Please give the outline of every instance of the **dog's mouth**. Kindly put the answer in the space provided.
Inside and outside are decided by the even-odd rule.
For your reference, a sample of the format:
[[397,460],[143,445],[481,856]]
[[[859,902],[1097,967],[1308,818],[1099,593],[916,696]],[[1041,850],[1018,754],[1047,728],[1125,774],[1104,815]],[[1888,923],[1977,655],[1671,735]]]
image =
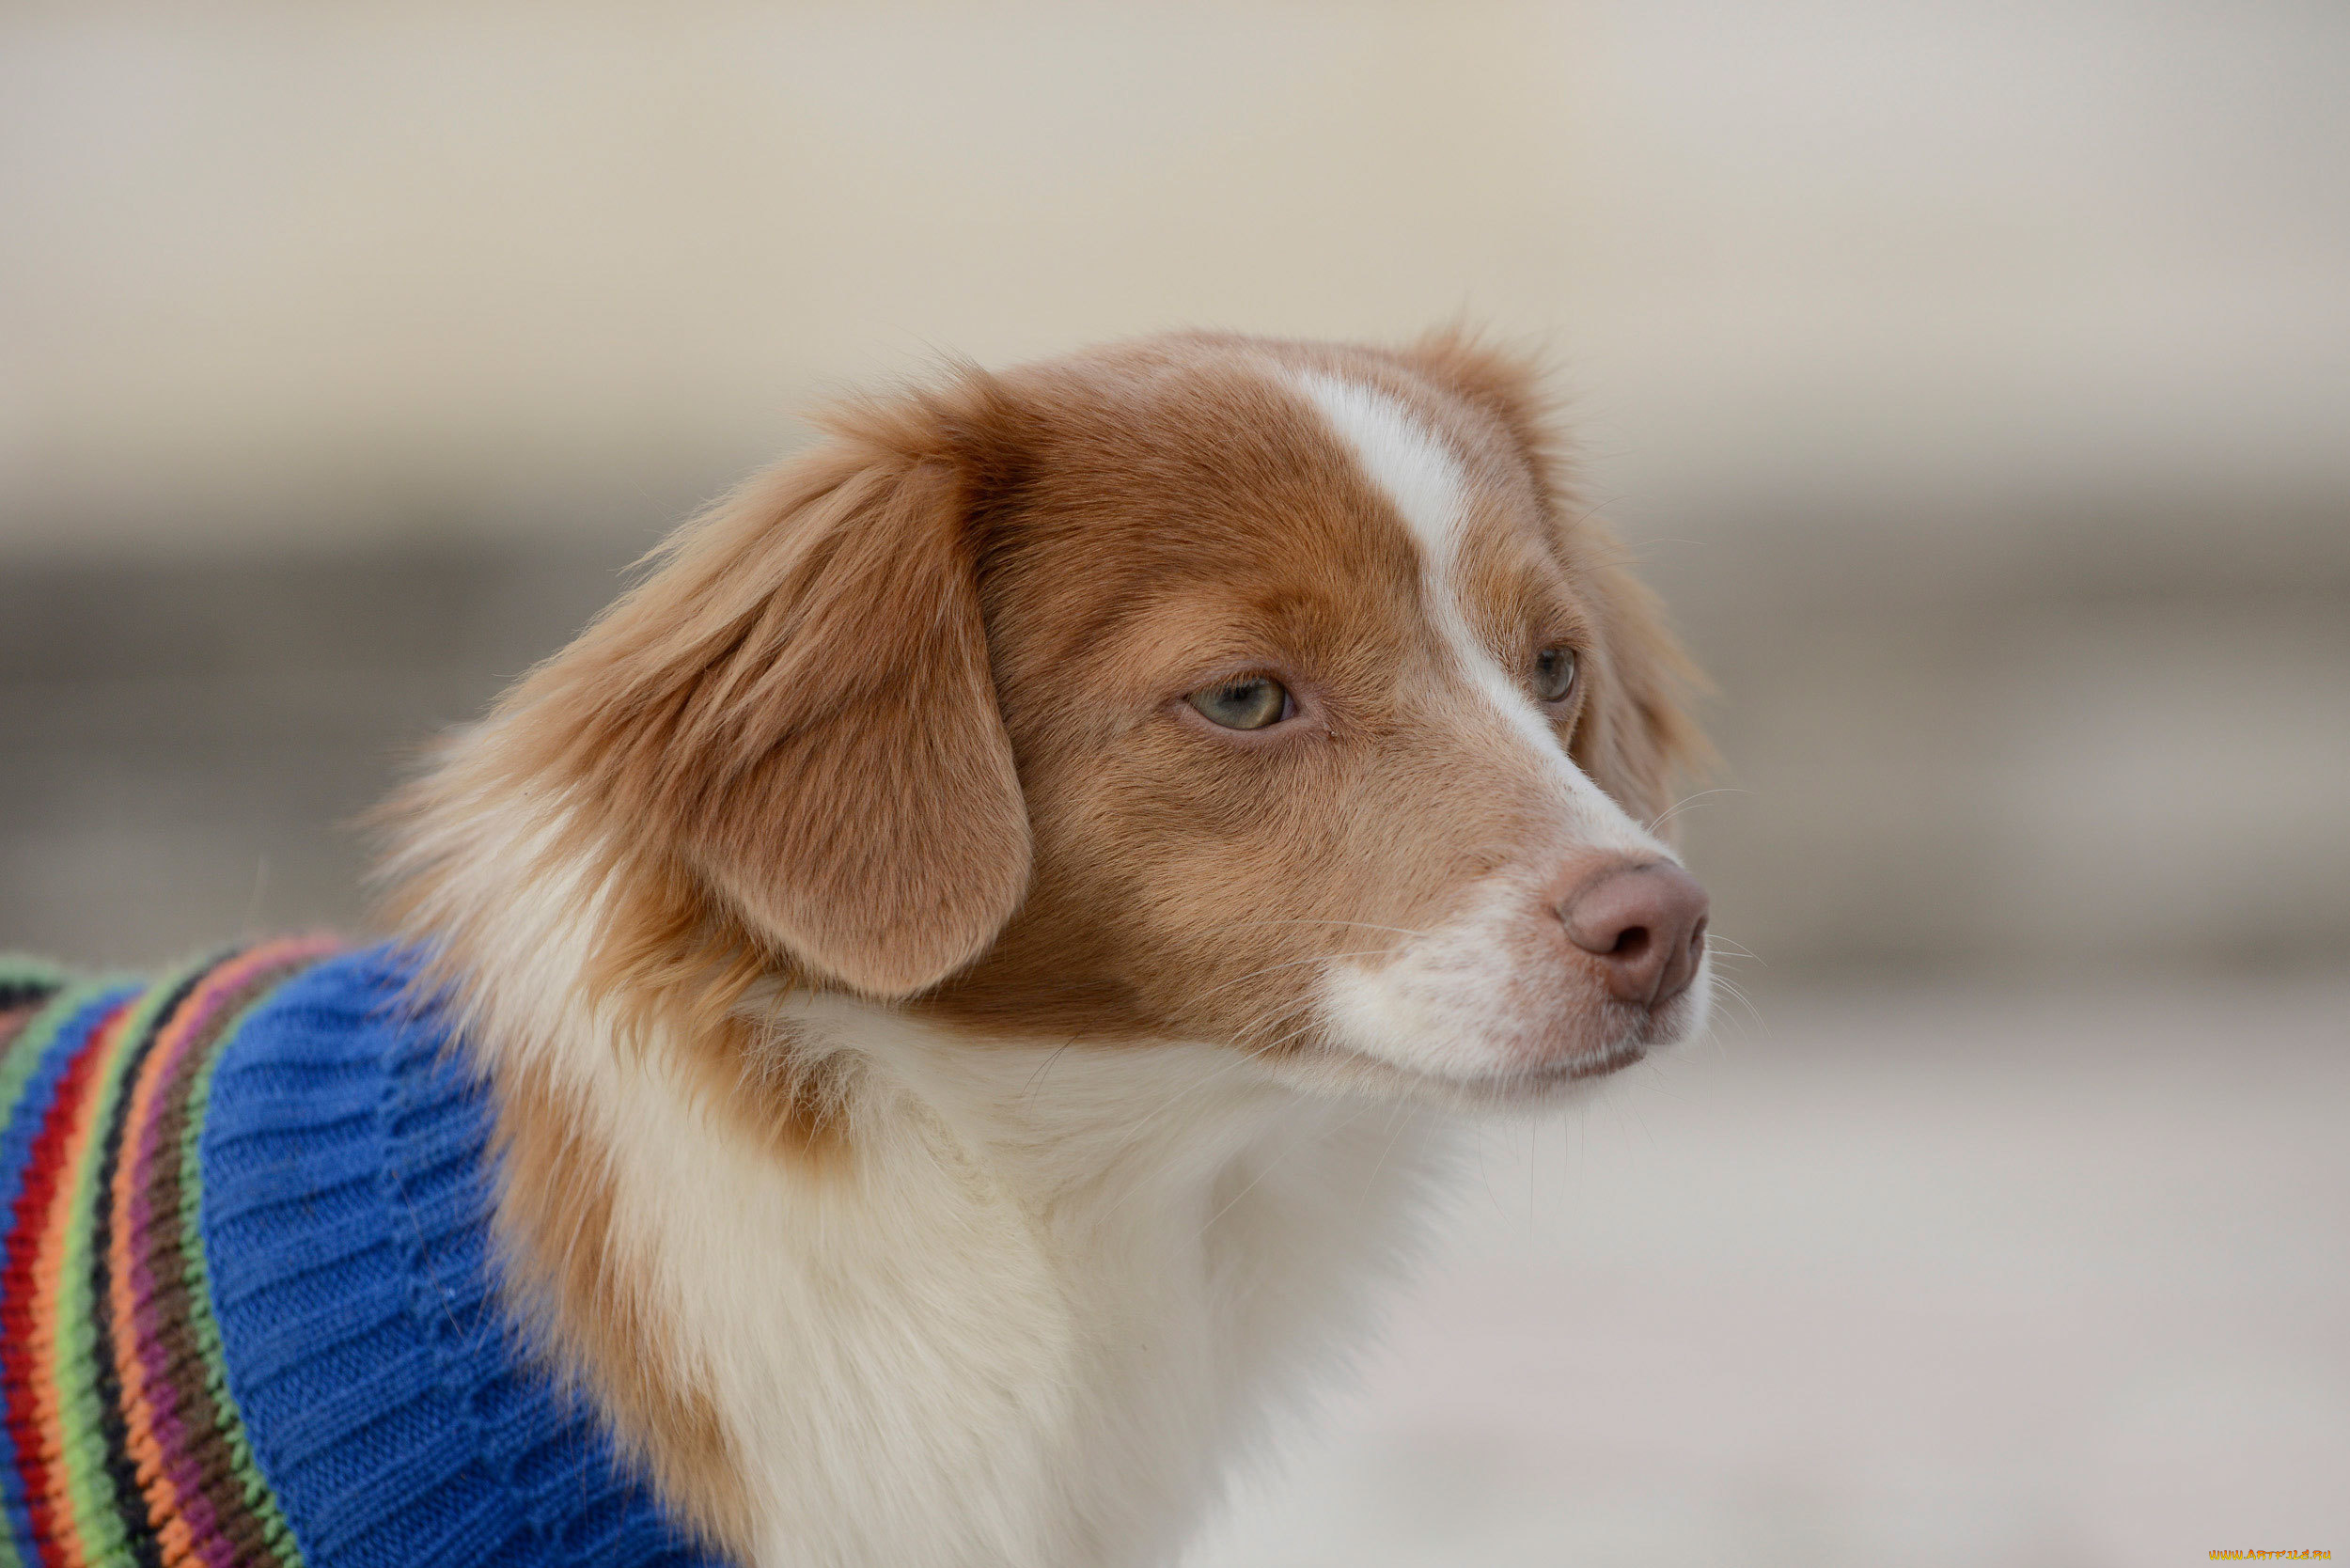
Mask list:
[[1447,1060],[1442,1053],[1387,1053],[1324,1033],[1308,1056],[1350,1087],[1387,1097],[1439,1101],[1466,1108],[1535,1108],[1570,1100],[1659,1051],[1683,1043],[1700,1033],[1710,1011],[1703,980],[1698,987],[1657,1009],[1606,1002],[1594,1012],[1574,1011],[1553,1019],[1548,1027],[1492,1043],[1491,1049],[1461,1053]]

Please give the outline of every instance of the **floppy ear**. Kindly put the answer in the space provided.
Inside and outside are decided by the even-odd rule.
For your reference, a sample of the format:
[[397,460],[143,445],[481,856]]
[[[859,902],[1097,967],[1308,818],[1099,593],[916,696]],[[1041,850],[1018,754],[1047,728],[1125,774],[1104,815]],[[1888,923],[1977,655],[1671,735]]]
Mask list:
[[1584,573],[1598,605],[1601,656],[1571,750],[1579,765],[1627,811],[1644,823],[1656,824],[1671,810],[1680,786],[1713,766],[1715,754],[1688,713],[1689,700],[1704,687],[1703,678],[1669,630],[1659,601],[1621,558],[1622,546],[1606,528],[1588,523],[1580,530],[1597,562]]
[[1555,422],[1556,407],[1533,361],[1484,346],[1458,328],[1433,333],[1402,353],[1402,360],[1493,418],[1525,460],[1561,549],[1596,611],[1598,641],[1583,717],[1571,748],[1578,764],[1636,819],[1652,822],[1669,810],[1678,783],[1710,766],[1715,757],[1688,713],[1691,700],[1706,689],[1703,678],[1670,631],[1658,600],[1633,573],[1629,553],[1610,528],[1576,501]]
[[699,883],[764,947],[865,994],[898,997],[932,985],[980,954],[1013,913],[1027,886],[1031,849],[1025,806],[994,688],[975,573],[978,546],[967,474],[938,404],[907,402],[839,416],[832,441],[751,481],[663,547],[660,568],[518,693],[524,715],[559,728],[540,734],[574,800],[599,817],[601,832],[663,851],[666,877]]

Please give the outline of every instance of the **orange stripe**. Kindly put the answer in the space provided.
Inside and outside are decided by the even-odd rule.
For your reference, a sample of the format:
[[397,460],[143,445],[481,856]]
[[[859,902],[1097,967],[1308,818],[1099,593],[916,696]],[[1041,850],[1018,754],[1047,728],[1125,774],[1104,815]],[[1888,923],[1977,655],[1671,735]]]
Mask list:
[[[191,1560],[194,1544],[154,1427],[154,1406],[148,1389],[133,1276],[133,1198],[146,1187],[152,1168],[140,1137],[194,1030],[213,1023],[216,1005],[271,968],[332,950],[339,944],[327,937],[281,939],[251,949],[212,969],[186,996],[139,1069],[124,1124],[125,1136],[111,1194],[110,1287],[114,1356],[121,1388],[126,1448],[134,1460],[136,1476],[166,1564]],[[177,1147],[160,1152],[164,1157],[179,1158]]]
[[125,1146],[118,1161],[113,1193],[109,1268],[114,1356],[121,1390],[126,1449],[135,1461],[135,1473],[153,1526],[166,1531],[178,1510],[180,1497],[167,1474],[154,1433],[134,1312],[136,1297],[131,1276],[134,1247],[131,1202],[146,1173],[136,1144],[137,1131],[144,1127],[198,1006],[218,978],[217,969],[186,998],[170,1025],[149,1054],[133,1087],[125,1121]]

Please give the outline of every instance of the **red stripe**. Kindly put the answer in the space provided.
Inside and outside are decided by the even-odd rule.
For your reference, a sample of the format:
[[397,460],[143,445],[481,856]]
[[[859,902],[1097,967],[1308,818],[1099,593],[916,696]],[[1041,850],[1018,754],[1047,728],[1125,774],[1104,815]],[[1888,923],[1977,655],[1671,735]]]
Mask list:
[[36,1396],[37,1332],[40,1314],[34,1272],[41,1245],[52,1229],[52,1206],[70,1195],[60,1183],[70,1161],[70,1136],[108,1041],[136,998],[119,1004],[94,1026],[58,1082],[55,1094],[29,1156],[11,1219],[5,1263],[0,1265],[0,1388],[7,1398],[7,1423],[12,1438],[32,1524],[36,1550],[47,1553],[42,1561],[63,1564],[69,1519],[62,1529],[52,1510],[48,1453],[57,1435],[40,1431]]

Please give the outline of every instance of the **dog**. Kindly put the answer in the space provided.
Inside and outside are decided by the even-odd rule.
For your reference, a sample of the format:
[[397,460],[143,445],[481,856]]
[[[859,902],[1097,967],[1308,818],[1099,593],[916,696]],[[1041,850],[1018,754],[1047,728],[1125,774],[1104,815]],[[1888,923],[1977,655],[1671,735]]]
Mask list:
[[[115,1376],[84,1380],[129,1458],[74,1480],[70,1387],[10,1429],[42,1462],[13,1515],[37,1554],[112,1477],[128,1540],[157,1510],[174,1391],[166,1355],[143,1362],[140,1281],[205,1271],[224,1467],[266,1495],[242,1536],[171,1514],[200,1561],[493,1560],[760,1564],[1137,1565],[1172,1562],[1239,1455],[1348,1352],[1414,1251],[1454,1132],[1473,1115],[1544,1110],[1704,1027],[1710,990],[1705,894],[1650,827],[1703,746],[1687,713],[1697,678],[1612,535],[1575,503],[1533,368],[1455,333],[1394,350],[1179,333],[843,404],[817,446],[747,482],[666,543],[638,586],[442,749],[384,813],[382,877],[396,944],[354,954],[280,944],[140,990],[0,976],[22,1071],[91,1145],[93,1235],[60,1218],[10,1257],[115,1260],[74,1301],[113,1324]],[[380,1481],[359,1385],[418,1367],[396,1471],[427,1478],[414,1508]],[[376,1318],[295,1297],[336,1269],[366,1275]],[[382,1319],[381,1357],[331,1350],[337,1325]],[[70,1102],[68,1037],[112,1050]],[[504,1508],[532,1514],[524,1532],[446,1533]],[[174,1121],[153,1137],[104,1129],[144,1105]],[[31,1322],[50,1348],[71,1337],[64,1309]]]

